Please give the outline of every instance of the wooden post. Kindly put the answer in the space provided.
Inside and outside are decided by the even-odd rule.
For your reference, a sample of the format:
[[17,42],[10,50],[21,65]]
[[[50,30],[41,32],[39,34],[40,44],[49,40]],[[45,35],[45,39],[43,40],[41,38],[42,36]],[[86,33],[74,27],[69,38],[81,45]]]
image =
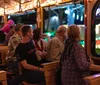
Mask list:
[[41,1],[37,0],[37,28],[41,28],[41,11],[40,6],[40,2]]
[[40,23],[41,21],[40,25],[41,23],[41,28],[43,31],[43,8],[41,6],[40,10],[41,9],[40,13],[41,11],[41,18]]
[[5,13],[3,17],[4,21],[4,24],[8,23],[7,22],[7,17]]
[[40,8],[37,8],[37,28],[40,28],[41,20],[40,16],[41,16]]

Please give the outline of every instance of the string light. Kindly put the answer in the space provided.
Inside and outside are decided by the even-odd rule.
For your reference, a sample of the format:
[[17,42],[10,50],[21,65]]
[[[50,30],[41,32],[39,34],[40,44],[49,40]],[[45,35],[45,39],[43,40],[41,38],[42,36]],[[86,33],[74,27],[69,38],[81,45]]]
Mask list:
[[[37,0],[21,0],[21,6],[22,12],[23,12],[30,9],[36,8],[37,4]],[[17,12],[19,12],[19,3],[14,1],[15,0],[11,0],[11,2],[10,6],[6,6],[5,9],[5,14],[13,14]],[[54,5],[59,5],[57,4],[67,1],[65,2],[70,1],[72,0],[46,0],[44,3],[43,0],[40,0],[40,5],[41,7],[45,6]],[[2,8],[0,8],[0,15],[4,15],[4,9]],[[25,3],[26,2],[28,3]]]

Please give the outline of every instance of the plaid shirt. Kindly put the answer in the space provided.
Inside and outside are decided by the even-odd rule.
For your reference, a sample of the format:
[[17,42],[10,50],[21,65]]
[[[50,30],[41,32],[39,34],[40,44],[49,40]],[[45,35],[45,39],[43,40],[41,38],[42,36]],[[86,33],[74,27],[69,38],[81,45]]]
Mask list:
[[21,37],[17,34],[16,33],[12,36],[11,37],[8,43],[8,51],[6,59],[6,60],[10,61],[8,60],[12,61],[17,59],[16,58],[14,54],[15,52],[15,50],[17,46],[21,41]]

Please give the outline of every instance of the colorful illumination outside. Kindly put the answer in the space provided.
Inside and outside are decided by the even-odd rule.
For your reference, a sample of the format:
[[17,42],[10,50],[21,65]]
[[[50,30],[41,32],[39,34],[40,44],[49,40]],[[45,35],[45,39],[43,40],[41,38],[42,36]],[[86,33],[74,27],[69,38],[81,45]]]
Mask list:
[[[21,2],[22,4],[21,3],[21,8],[18,7],[20,7],[18,2],[16,2],[13,0],[9,1],[11,2],[10,6],[8,5],[6,6],[5,4],[5,11],[4,10],[4,8],[0,8],[0,15],[4,15],[4,13],[5,12],[5,14],[13,14],[20,11],[20,12],[24,12],[26,10],[33,9],[37,7],[37,4],[38,0],[22,0]],[[54,5],[58,5],[60,3],[71,1],[73,0],[39,0],[40,1],[40,5],[41,7],[45,6]],[[23,3],[26,1],[27,1],[27,3]]]

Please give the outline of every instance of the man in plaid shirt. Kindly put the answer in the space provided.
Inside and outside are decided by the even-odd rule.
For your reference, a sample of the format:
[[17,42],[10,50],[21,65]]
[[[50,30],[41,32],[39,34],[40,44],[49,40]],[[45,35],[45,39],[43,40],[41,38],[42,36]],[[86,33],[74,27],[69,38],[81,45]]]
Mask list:
[[22,25],[21,24],[17,24],[14,29],[15,31],[14,35],[10,37],[8,44],[8,51],[6,59],[7,61],[7,65],[9,70],[15,73],[17,71],[18,67],[17,64],[18,66],[17,61],[15,54],[14,56],[15,50],[17,46],[21,41],[21,34],[20,29]]

